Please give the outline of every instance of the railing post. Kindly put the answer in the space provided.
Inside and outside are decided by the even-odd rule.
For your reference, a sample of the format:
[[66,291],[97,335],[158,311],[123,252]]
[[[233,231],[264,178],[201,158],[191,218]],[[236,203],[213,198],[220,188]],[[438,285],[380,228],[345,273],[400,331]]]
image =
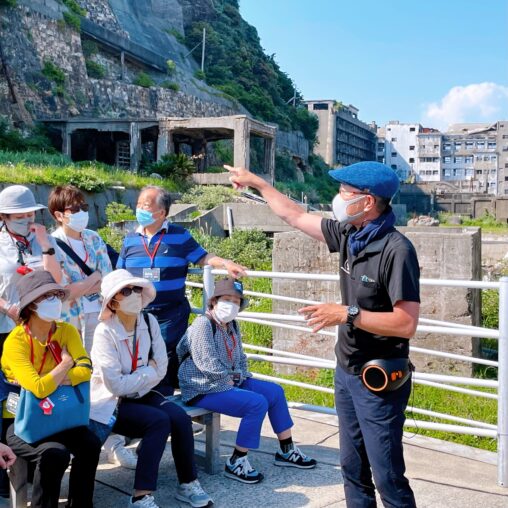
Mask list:
[[508,277],[503,277],[500,279],[499,300],[499,328],[498,359],[499,363],[498,370],[498,382],[499,383],[498,394],[498,484],[504,487],[508,487]]
[[209,264],[203,267],[203,313],[206,312],[208,299],[212,296],[214,289],[214,276],[212,273],[212,268]]

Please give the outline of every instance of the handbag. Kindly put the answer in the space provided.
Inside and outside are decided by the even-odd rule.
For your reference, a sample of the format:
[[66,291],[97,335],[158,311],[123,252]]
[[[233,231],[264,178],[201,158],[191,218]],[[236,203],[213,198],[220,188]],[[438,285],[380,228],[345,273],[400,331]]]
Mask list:
[[84,382],[75,386],[61,385],[49,396],[42,399],[38,398],[31,392],[25,389],[21,390],[14,423],[14,434],[26,442],[31,444],[68,429],[89,425],[90,401],[90,382]]

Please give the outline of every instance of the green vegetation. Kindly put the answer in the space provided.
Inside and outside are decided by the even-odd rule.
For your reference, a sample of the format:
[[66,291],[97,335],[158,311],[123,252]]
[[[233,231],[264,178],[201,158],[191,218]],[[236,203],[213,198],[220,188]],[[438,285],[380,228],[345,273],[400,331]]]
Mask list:
[[9,127],[6,119],[0,117],[0,162],[15,161],[26,160],[18,155],[1,153],[2,151],[19,152],[27,150],[34,150],[23,156],[31,158],[45,157],[46,153],[39,153],[42,152],[56,153],[49,139],[46,134],[45,128],[41,125],[37,125],[24,134],[17,130]]
[[87,11],[80,6],[76,1],[77,0],[62,0],[62,3],[73,13],[78,16],[84,17],[87,13]]
[[168,59],[166,62],[167,69],[167,74],[170,76],[174,75],[176,71],[176,64],[172,59]]
[[163,88],[169,89],[174,91],[176,92],[180,90],[180,87],[178,83],[172,82],[165,80],[167,81],[164,81],[159,85]]
[[143,87],[148,88],[155,85],[155,83],[151,77],[146,73],[142,71],[140,72],[139,72],[135,79],[133,83],[136,85]]
[[175,181],[183,183],[187,182],[189,178],[195,171],[196,167],[192,159],[184,154],[176,154],[172,153],[163,155],[160,161],[148,165],[146,172],[151,173],[155,172],[163,177],[171,178]]
[[108,222],[118,222],[130,220],[135,220],[136,218],[135,212],[128,206],[122,203],[114,202],[110,202],[106,207],[105,211]]
[[72,12],[67,11],[63,13],[63,18],[66,24],[73,29],[78,32],[80,31],[81,27],[81,20],[80,16],[77,15]]
[[106,68],[101,64],[88,58],[85,61],[88,76],[91,78],[102,79],[106,76]]
[[201,186],[195,186],[181,196],[180,201],[182,203],[189,203],[196,204],[199,210],[209,210],[221,204],[226,203],[234,202],[238,196],[237,192],[231,188],[222,186],[203,185]]
[[[217,158],[217,159],[221,160],[224,164],[232,165],[234,161],[233,156],[233,146],[232,141],[220,140],[213,143],[213,150]],[[223,167],[221,171],[226,171]]]
[[194,72],[194,76],[195,78],[200,80],[203,81],[206,79],[206,75],[205,74],[202,70],[199,69]]
[[83,53],[85,57],[90,57],[98,53],[98,46],[96,42],[89,39],[83,39],[82,42],[82,47]]
[[12,7],[16,6],[17,2],[17,0],[0,0],[0,7],[5,6]]
[[176,40],[181,44],[185,44],[185,36],[179,31],[175,28],[174,27],[172,28],[164,30],[169,34],[175,37]]
[[66,75],[64,71],[54,63],[49,60],[45,60],[43,66],[42,70],[42,74],[50,81],[58,85],[63,86],[65,83]]
[[[506,232],[508,229],[508,223],[496,220],[495,216],[486,211],[485,211],[483,216],[478,218],[471,218],[468,216],[460,216],[460,226],[466,226],[481,227],[484,232]],[[453,224],[449,222],[451,216],[456,217],[458,215],[447,212],[438,212],[438,218],[440,222],[440,226],[447,227],[457,227],[457,224]]]
[[[192,23],[186,30],[186,46],[192,48],[202,41],[203,27],[206,31],[205,77],[207,83],[235,98],[257,118],[267,121],[278,123],[283,130],[301,130],[309,141],[314,142],[318,124],[316,116],[308,112],[305,107],[301,107],[302,97],[292,80],[281,70],[275,60],[275,55],[266,55],[262,49],[256,29],[241,18],[237,0],[216,0],[216,12],[210,20]],[[286,104],[296,94],[296,107]],[[200,52],[196,50],[194,58],[199,58]]]

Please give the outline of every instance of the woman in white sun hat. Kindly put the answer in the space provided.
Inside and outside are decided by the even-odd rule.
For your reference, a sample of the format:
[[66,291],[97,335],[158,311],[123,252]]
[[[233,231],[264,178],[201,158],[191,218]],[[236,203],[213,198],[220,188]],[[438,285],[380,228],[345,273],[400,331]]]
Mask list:
[[48,234],[44,225],[36,223],[36,211],[46,209],[44,205],[36,203],[33,193],[29,188],[21,185],[14,185],[4,188],[0,193],[0,266],[0,356],[2,351],[4,341],[8,334],[15,326],[19,310],[19,298],[15,283],[25,274],[35,269],[43,269],[51,273],[57,284],[62,282],[61,258],[56,249],[56,244],[53,238]]
[[194,443],[191,420],[183,409],[152,389],[165,377],[167,366],[167,353],[157,320],[150,314],[144,314],[141,310],[154,300],[156,292],[152,283],[146,279],[132,276],[127,270],[119,269],[108,274],[102,279],[101,290],[103,300],[99,318],[100,322],[95,331],[91,354],[94,368],[91,383],[91,419],[104,425],[110,425],[113,432],[133,438],[141,438],[135,475],[133,496],[129,498],[128,507],[157,508],[152,492],[156,490],[159,465],[170,433],[172,451],[179,482],[176,498],[197,508],[207,506],[213,502],[198,483],[194,459]]

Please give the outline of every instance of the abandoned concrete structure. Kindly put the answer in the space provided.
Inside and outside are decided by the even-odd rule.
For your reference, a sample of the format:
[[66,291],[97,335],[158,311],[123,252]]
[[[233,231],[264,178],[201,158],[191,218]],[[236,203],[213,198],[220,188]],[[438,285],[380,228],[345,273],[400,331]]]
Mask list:
[[[134,119],[75,118],[64,120],[43,120],[53,132],[57,146],[61,142],[61,151],[75,161],[86,160],[94,160],[136,171],[143,155],[147,160],[159,160],[166,153],[181,153],[184,144],[188,146],[187,152],[194,156],[204,155],[202,161],[206,161],[207,143],[224,139],[232,139],[234,148],[234,165],[249,167],[250,159],[250,140],[252,135],[264,139],[264,167],[261,172],[273,181],[275,165],[275,142],[277,127],[250,118],[245,115],[234,115],[217,117],[192,118]],[[203,170],[203,164],[198,169]]]

